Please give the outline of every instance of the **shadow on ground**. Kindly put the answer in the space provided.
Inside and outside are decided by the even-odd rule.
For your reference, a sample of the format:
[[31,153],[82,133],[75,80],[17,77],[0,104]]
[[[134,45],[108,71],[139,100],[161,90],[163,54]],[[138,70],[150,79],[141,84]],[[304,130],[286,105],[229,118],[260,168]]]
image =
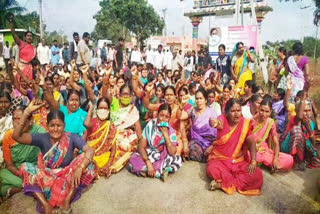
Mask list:
[[[82,195],[81,199],[73,204],[73,213],[77,214],[98,213],[96,214],[113,213],[204,213],[285,213],[319,213],[320,208],[320,204],[314,201],[317,191],[317,180],[319,177],[319,169],[308,169],[304,172],[300,172],[278,173],[271,175],[267,170],[263,170],[264,178],[264,183],[262,195],[257,197],[250,197],[241,195],[237,193],[231,196],[219,191],[211,192],[207,190],[209,180],[206,175],[205,164],[201,164],[194,162],[186,162],[177,173],[169,177],[168,181],[164,183],[156,179],[143,178],[137,177],[124,170],[108,179],[101,178]],[[31,214],[36,213],[35,208],[36,202],[31,198],[19,193],[9,200],[0,206],[0,213],[11,214],[26,213]]]

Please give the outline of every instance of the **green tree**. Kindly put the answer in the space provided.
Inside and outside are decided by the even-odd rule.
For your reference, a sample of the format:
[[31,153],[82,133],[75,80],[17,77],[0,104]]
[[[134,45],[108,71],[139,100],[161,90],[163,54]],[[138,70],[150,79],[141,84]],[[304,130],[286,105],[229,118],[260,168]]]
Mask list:
[[[127,30],[131,32],[136,38],[141,46],[145,40],[152,35],[161,33],[164,26],[163,22],[152,6],[148,4],[147,0],[129,0],[125,1],[121,0],[101,0],[100,3],[101,9],[95,17],[97,20],[96,31],[104,29],[108,31],[108,29],[111,36],[111,30],[112,33],[121,34],[121,32]],[[106,25],[111,20],[115,26]],[[116,30],[116,32],[113,31]]]
[[4,29],[4,28],[8,27],[8,23],[6,19],[6,17],[7,13],[11,13],[17,15],[15,14],[19,14],[25,11],[26,10],[25,8],[20,6],[18,2],[15,0],[0,0],[0,29]]
[[[40,23],[39,14],[35,11],[33,11],[33,12],[22,15],[22,14],[16,16],[16,18],[15,18],[17,26],[15,27],[20,28],[27,29],[33,31],[37,32],[35,33],[40,33]],[[45,32],[46,25],[43,24],[43,29]]]
[[[104,39],[109,39],[113,41],[114,43],[117,42],[120,37],[122,37],[127,40],[130,36],[129,34],[129,30],[127,29],[121,24],[119,19],[112,14],[111,15],[110,10],[105,10],[101,9],[94,17],[96,19],[97,23],[95,26],[94,30],[91,35],[93,40]],[[107,8],[109,3],[105,1],[101,1],[100,4],[101,8]]]

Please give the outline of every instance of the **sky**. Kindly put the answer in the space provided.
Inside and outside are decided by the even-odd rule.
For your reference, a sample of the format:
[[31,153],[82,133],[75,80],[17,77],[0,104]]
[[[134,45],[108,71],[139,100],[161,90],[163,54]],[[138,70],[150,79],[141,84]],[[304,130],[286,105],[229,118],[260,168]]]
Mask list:
[[[279,41],[289,39],[300,39],[304,36],[316,36],[316,28],[313,24],[313,12],[315,7],[312,0],[302,0],[294,3],[277,0],[269,0],[268,3],[274,10],[268,13],[262,23],[262,41]],[[99,4],[99,0],[43,0],[43,19],[48,31],[59,31],[64,32],[70,39],[75,31],[80,33],[81,36],[83,32],[92,32],[96,23],[93,17],[100,8]],[[167,26],[167,35],[182,36],[183,28],[186,36],[192,36],[192,25],[190,19],[183,16],[183,7],[180,0],[147,0],[155,9],[162,18],[163,14],[162,10],[167,8],[166,16]],[[209,22],[211,26],[231,26],[235,25],[235,18],[231,17],[211,17],[209,21],[209,17],[205,17],[199,27],[199,38],[207,38],[209,31]],[[21,6],[25,6],[29,12],[39,10],[38,0],[18,0]],[[184,7],[186,11],[191,11],[193,4],[193,0],[185,0]],[[247,14],[244,19],[244,24],[251,24],[250,16]],[[306,9],[299,9],[306,6],[311,6]]]

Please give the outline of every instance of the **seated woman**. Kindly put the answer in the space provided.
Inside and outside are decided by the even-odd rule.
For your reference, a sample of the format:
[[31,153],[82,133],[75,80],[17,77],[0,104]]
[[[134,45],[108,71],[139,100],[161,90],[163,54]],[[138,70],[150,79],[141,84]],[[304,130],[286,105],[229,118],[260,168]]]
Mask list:
[[[258,168],[256,168],[256,147],[254,139],[251,135],[252,129],[252,125],[248,119],[244,119],[241,114],[241,107],[240,102],[236,99],[232,98],[226,103],[225,114],[218,117],[218,120],[212,121],[213,126],[217,128],[217,141],[205,152],[208,154],[207,173],[212,180],[209,189],[212,190],[221,189],[228,194],[232,194],[236,191],[245,195],[258,195],[261,193],[261,189],[263,182],[263,178],[262,171]],[[244,148],[249,147],[251,158],[251,163],[246,162],[243,155],[248,151]]]
[[279,133],[283,133],[285,131],[286,127],[286,118],[288,117],[288,113],[286,109],[284,104],[285,92],[283,89],[278,88],[276,91],[276,92],[273,97],[273,103],[272,108],[276,115],[277,124],[277,128]]
[[[205,158],[204,154],[206,150],[212,143],[216,139],[217,133],[217,129],[210,125],[210,120],[218,118],[216,112],[207,106],[207,102],[208,98],[206,91],[201,88],[196,91],[196,103],[197,107],[192,110],[189,114],[188,117],[192,123],[191,127],[190,140],[188,144],[187,143],[188,148],[184,150],[185,157],[195,161],[202,162],[206,162],[206,158]],[[181,117],[184,119],[184,116]]]
[[[82,189],[90,184],[96,176],[94,166],[91,162],[94,154],[94,150],[90,147],[77,135],[70,133],[64,131],[65,124],[64,115],[61,111],[56,110],[52,110],[47,117],[47,121],[48,133],[38,134],[23,133],[25,124],[32,113],[40,108],[44,104],[38,100],[33,100],[25,110],[17,126],[15,127],[12,138],[19,143],[31,145],[39,147],[41,151],[38,156],[38,167],[31,163],[24,163],[20,168],[20,172],[23,177],[23,185],[25,194],[33,196],[40,202],[37,207],[38,211],[42,210],[46,213],[52,213],[54,207],[59,207],[65,213],[71,213],[70,201],[79,199]],[[82,150],[82,153],[74,158],[74,149]]]
[[[270,168],[272,168],[272,173],[276,170],[289,171],[293,166],[293,159],[291,155],[280,152],[279,140],[275,120],[271,119],[272,107],[272,98],[265,97],[260,106],[259,110],[259,114],[254,119],[254,127],[253,134],[255,138],[257,151],[256,156],[256,162],[261,163]],[[271,142],[273,145],[273,150],[269,148],[268,143],[270,146]]]
[[0,92],[0,143],[1,145],[5,132],[13,128],[11,113],[10,111],[9,113],[10,106],[12,105],[11,101],[11,97],[9,93],[8,92],[3,90],[3,91]]
[[258,94],[254,94],[251,98],[248,104],[244,106],[241,107],[242,114],[245,119],[251,119],[256,116],[259,112],[260,103],[262,102],[262,97]]
[[139,112],[135,106],[136,105],[131,104],[132,94],[132,88],[127,84],[123,84],[120,89],[120,99],[107,95],[109,102],[111,99],[110,112],[110,119],[113,124],[119,129],[119,134],[116,141],[118,155],[117,153],[113,162],[115,163],[112,168],[113,172],[115,173],[119,171],[125,166],[131,155],[135,151],[140,138],[141,138],[141,126],[139,120]]
[[320,167],[320,155],[316,147],[316,138],[314,132],[314,123],[311,118],[312,113],[310,103],[304,99],[307,97],[305,91],[302,100],[296,105],[296,109],[297,115],[292,117],[291,118],[288,123],[287,129],[281,137],[281,151],[289,154],[293,156],[295,164],[294,167],[295,170],[305,170],[306,164],[308,168]]
[[[21,144],[17,142],[12,139],[13,128],[5,133],[3,141],[3,157],[6,164],[7,168],[0,170],[0,184],[1,182],[0,191],[0,196],[8,198],[12,195],[22,190],[22,175],[19,171],[20,167],[23,163],[28,162],[37,165],[37,156],[40,151],[38,147]],[[27,119],[23,132],[34,134],[41,133],[46,133],[45,129],[37,125],[33,125],[32,116]],[[18,106],[13,112],[12,118],[14,127],[17,127],[25,109],[26,109],[26,106]]]
[[147,176],[151,177],[162,178],[165,182],[167,177],[168,173],[173,173],[179,169],[182,164],[182,160],[180,156],[175,155],[177,150],[177,138],[174,130],[169,124],[169,120],[171,116],[171,107],[167,104],[162,104],[159,109],[157,118],[150,121],[144,129],[142,135],[143,136],[139,144],[138,151],[134,153],[131,157],[127,166],[127,169],[131,172],[139,176]]
[[52,90],[47,89],[44,93],[44,96],[50,107],[50,109],[54,109],[59,110],[64,114],[65,122],[65,128],[64,126],[65,131],[73,133],[78,135],[84,139],[86,139],[86,130],[83,124],[87,115],[87,112],[86,112],[80,108],[80,94],[76,90],[72,89],[69,91],[67,99],[67,105],[65,106],[60,104],[56,101],[54,100]]
[[[183,144],[182,140],[182,136],[180,132],[180,127],[179,106],[176,101],[176,92],[174,87],[172,86],[167,86],[165,89],[165,102],[169,104],[172,110],[172,112],[171,117],[169,121],[170,125],[176,132],[178,145],[177,150],[177,155],[181,155],[184,147]],[[150,92],[151,92],[153,88],[152,87],[148,87],[146,88],[147,92],[144,98],[144,103],[145,107],[151,111],[158,111],[160,106],[163,104],[151,104],[150,101]]]
[[107,177],[110,177],[112,172],[114,172],[114,168],[117,164],[114,159],[121,153],[117,148],[116,138],[118,137],[119,131],[112,122],[108,121],[109,117],[110,107],[109,101],[105,98],[100,98],[97,102],[97,107],[96,112],[97,118],[92,118],[93,113],[93,109],[92,105],[90,106],[87,117],[83,125],[88,129],[88,133],[87,144],[94,149],[95,153],[93,159],[96,164],[98,168],[98,173]]

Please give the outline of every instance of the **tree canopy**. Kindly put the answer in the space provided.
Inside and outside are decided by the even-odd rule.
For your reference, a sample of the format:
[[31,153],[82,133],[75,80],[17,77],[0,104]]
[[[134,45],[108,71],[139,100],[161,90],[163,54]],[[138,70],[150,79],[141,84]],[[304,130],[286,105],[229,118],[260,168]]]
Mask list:
[[8,22],[6,19],[6,15],[9,13],[16,14],[14,15],[20,14],[26,10],[25,8],[20,6],[18,2],[15,0],[1,0],[0,3],[0,29],[3,29],[7,27]]
[[133,34],[142,45],[143,41],[152,35],[161,33],[164,26],[163,22],[152,6],[148,4],[147,0],[129,0],[125,1],[121,0],[101,0],[100,3],[101,9],[94,17],[97,21],[94,34],[96,33],[97,37],[112,39],[115,42],[116,37],[127,36],[129,32]]

